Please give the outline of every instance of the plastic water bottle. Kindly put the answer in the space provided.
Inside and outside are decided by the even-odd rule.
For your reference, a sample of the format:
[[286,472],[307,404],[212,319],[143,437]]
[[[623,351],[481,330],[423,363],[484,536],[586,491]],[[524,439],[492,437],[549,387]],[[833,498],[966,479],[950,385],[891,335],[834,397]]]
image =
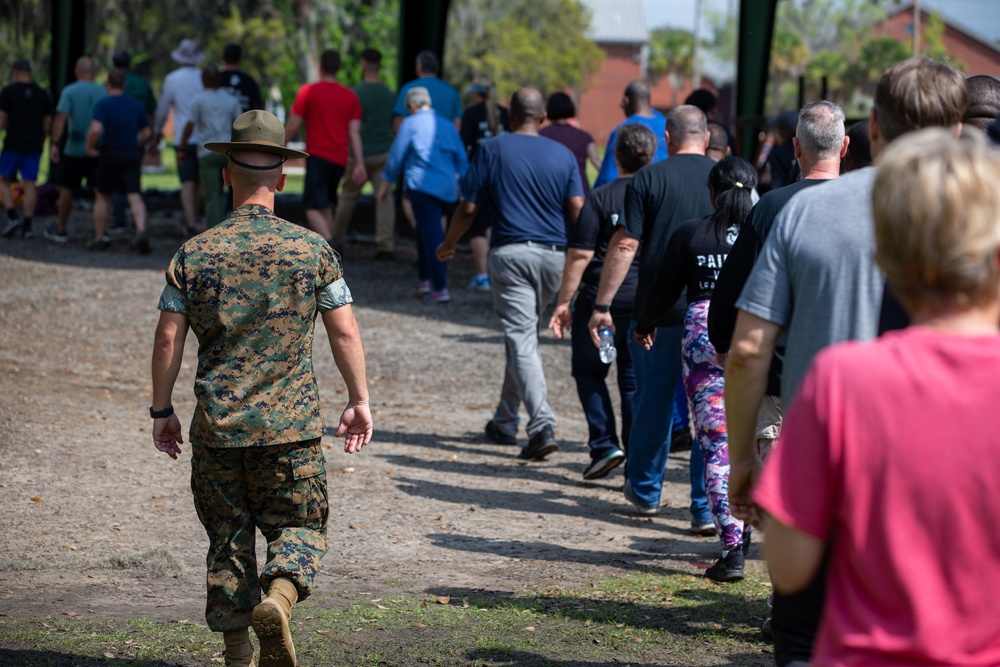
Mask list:
[[607,327],[601,327],[599,330],[599,357],[604,364],[609,364],[617,358],[617,350],[615,346],[613,332]]

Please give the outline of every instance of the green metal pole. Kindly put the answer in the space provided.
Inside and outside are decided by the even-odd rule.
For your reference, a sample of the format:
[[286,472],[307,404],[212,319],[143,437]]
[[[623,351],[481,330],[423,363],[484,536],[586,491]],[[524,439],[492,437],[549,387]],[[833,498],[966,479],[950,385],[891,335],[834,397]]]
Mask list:
[[742,0],[740,5],[738,47],[736,105],[738,145],[747,159],[751,159],[756,145],[757,132],[764,126],[764,108],[769,67],[772,38],[778,0]]

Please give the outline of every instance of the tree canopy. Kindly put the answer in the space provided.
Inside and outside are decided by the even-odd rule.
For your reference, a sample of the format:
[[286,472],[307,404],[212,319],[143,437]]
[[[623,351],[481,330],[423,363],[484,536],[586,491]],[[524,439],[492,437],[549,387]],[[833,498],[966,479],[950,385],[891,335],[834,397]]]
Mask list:
[[477,74],[486,74],[494,80],[499,97],[505,98],[522,86],[531,86],[545,93],[564,89],[585,87],[591,75],[599,69],[602,55],[600,49],[585,36],[589,23],[589,16],[578,0],[454,0],[449,19],[445,51],[445,73],[450,82],[459,87],[465,87]]

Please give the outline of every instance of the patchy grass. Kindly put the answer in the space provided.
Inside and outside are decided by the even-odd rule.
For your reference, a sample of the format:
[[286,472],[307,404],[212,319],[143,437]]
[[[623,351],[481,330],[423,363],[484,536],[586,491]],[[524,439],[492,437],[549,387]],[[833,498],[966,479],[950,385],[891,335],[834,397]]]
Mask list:
[[[461,589],[430,590],[426,596],[320,593],[296,608],[293,623],[300,665],[411,666],[415,665],[548,666],[631,664],[635,667],[658,665],[771,665],[770,647],[762,641],[757,629],[765,614],[766,579],[756,572],[738,584],[720,585],[689,575],[662,576],[638,574],[596,582],[585,591],[550,589],[517,593]],[[200,625],[186,622],[156,623],[144,620],[91,622],[72,618],[23,620],[6,618],[0,624],[0,663],[37,667],[43,665],[79,665],[182,666],[220,662],[221,640]]]

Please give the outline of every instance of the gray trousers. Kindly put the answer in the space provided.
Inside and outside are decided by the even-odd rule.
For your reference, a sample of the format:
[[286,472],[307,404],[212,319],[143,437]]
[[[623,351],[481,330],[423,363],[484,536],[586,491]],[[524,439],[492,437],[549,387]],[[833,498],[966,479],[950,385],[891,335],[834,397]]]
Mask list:
[[509,244],[491,250],[488,261],[495,312],[501,321],[505,336],[506,368],[501,396],[494,415],[494,422],[505,434],[516,435],[519,421],[519,408],[523,401],[529,417],[526,430],[530,438],[546,426],[555,427],[555,417],[547,401],[547,388],[538,347],[538,327],[541,314],[559,288],[566,254],[545,246],[530,244]]

